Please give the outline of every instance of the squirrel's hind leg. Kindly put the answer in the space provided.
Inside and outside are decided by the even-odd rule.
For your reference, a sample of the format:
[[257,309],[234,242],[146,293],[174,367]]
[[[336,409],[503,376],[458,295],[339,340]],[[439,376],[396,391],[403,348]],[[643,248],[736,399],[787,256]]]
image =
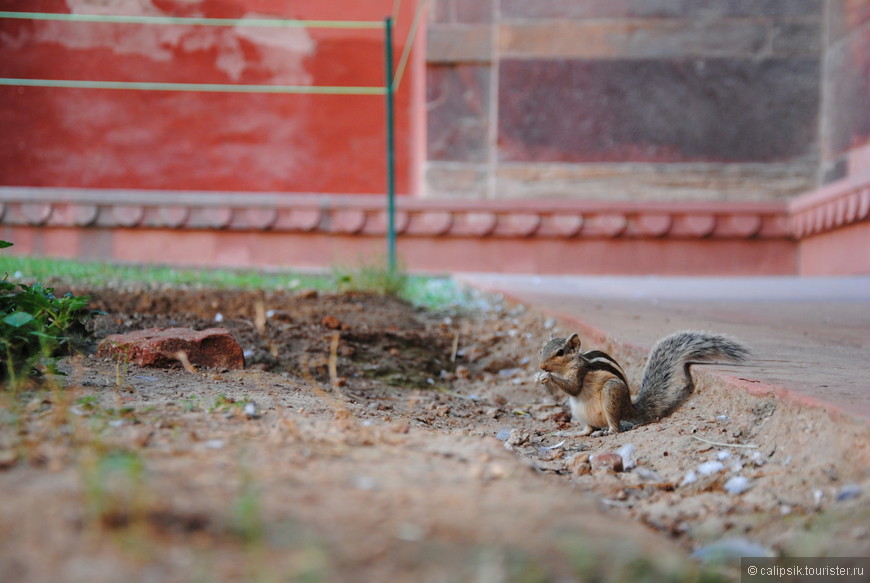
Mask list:
[[608,426],[609,433],[619,433],[621,430],[620,424],[622,419],[626,417],[631,410],[631,403],[630,392],[624,383],[618,379],[614,378],[607,381],[602,389],[601,398],[601,403]]

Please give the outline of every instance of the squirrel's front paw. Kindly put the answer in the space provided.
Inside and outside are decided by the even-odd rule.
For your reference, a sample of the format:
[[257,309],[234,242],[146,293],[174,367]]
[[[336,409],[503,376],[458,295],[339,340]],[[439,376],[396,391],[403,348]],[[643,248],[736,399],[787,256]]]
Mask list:
[[536,382],[543,384],[547,384],[552,380],[552,376],[550,372],[545,371],[537,373],[535,378]]

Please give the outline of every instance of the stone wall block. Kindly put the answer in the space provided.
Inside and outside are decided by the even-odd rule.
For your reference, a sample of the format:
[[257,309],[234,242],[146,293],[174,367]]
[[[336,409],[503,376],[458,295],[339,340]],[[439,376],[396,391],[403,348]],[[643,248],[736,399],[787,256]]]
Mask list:
[[564,213],[552,214],[544,215],[540,226],[537,232],[538,236],[557,237],[561,237],[568,238],[577,236],[582,230],[584,226],[585,220],[581,214],[574,212],[566,212]]
[[[389,219],[388,212],[384,210],[380,210],[370,213],[362,234],[371,235],[385,235],[388,230],[388,221]],[[407,229],[410,222],[410,218],[408,213],[400,210],[396,210],[394,218],[394,228],[397,235],[404,233]]]
[[321,226],[321,222],[323,218],[323,212],[318,208],[298,207],[296,208],[285,208],[279,209],[276,221],[273,227],[276,230],[305,231],[312,231],[316,230]]
[[48,224],[52,226],[77,227],[84,227],[92,225],[96,222],[99,212],[97,205],[87,204],[65,203],[53,204],[53,211],[49,219]]
[[127,227],[132,227],[138,225],[145,218],[145,207],[142,205],[119,205],[113,207],[111,213],[114,220],[118,226]]
[[702,238],[712,235],[717,225],[717,219],[715,215],[711,214],[687,214],[680,217],[676,222],[671,234],[674,236],[684,236],[698,238]]
[[748,238],[757,235],[761,230],[763,221],[761,216],[757,214],[732,214],[722,217],[719,221],[716,230],[716,235],[723,237],[735,237]]
[[52,205],[44,203],[24,203],[20,205],[20,213],[26,224],[35,225],[42,225],[47,223],[52,213]]
[[628,227],[629,222],[626,215],[619,213],[602,213],[590,217],[586,222],[583,232],[583,236],[615,238],[625,232]]
[[190,217],[190,208],[185,206],[163,206],[158,209],[158,215],[161,225],[166,227],[177,228],[184,226]]
[[245,225],[249,228],[257,230],[264,230],[272,228],[277,221],[278,215],[277,210],[273,207],[258,208],[254,207],[250,207],[243,211],[243,220]]
[[661,237],[667,234],[671,229],[673,222],[673,218],[668,214],[641,214],[635,220],[636,230],[639,235],[647,237]]
[[526,237],[533,236],[540,227],[542,223],[542,219],[540,215],[536,213],[526,213],[514,212],[516,213],[501,214],[498,218],[497,228],[494,233],[501,236]]
[[409,235],[430,236],[446,235],[451,229],[453,225],[453,214],[448,211],[422,211],[411,214],[407,232]]
[[355,209],[333,209],[329,215],[329,230],[334,233],[349,234],[353,234],[360,233],[365,226],[367,218],[365,210]]
[[487,212],[458,212],[454,214],[454,222],[451,230],[451,234],[457,236],[472,236],[481,237],[489,235],[495,231],[498,223],[498,217],[495,213]]

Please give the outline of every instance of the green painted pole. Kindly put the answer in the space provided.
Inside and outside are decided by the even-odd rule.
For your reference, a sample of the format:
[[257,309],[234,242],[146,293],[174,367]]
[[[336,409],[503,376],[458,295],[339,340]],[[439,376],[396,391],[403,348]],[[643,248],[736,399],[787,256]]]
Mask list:
[[386,75],[385,86],[386,94],[386,132],[388,219],[387,230],[387,245],[388,267],[391,274],[396,272],[396,244],[395,221],[395,146],[393,67],[392,34],[392,18],[388,16],[385,20],[385,53]]

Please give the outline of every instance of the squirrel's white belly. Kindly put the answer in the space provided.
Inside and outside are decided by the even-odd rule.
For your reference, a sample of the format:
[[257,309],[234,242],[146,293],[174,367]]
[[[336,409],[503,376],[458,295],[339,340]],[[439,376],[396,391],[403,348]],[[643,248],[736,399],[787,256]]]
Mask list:
[[569,396],[569,404],[572,414],[572,418],[577,422],[599,428],[608,426],[604,412],[598,399],[590,398],[585,398],[583,394],[579,396]]

